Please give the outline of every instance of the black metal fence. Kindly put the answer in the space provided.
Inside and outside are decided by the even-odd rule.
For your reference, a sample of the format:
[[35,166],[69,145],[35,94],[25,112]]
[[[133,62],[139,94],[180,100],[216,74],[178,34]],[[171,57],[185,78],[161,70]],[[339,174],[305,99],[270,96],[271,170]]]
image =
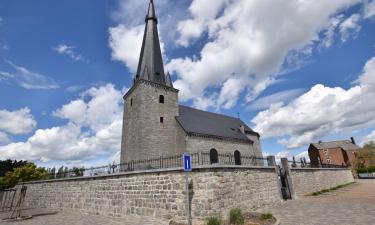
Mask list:
[[[93,176],[113,174],[123,172],[146,170],[151,170],[173,168],[183,168],[183,163],[182,154],[177,154],[175,155],[158,157],[139,160],[133,160],[125,163],[117,164],[111,164],[104,166],[85,168],[77,168],[66,171],[60,171],[56,173],[51,173],[47,174],[47,179],[66,178],[70,177]],[[193,169],[195,166],[212,165],[231,165],[262,166],[269,166],[270,164],[266,158],[247,155],[240,155],[221,153],[201,152],[190,153]]]
[[300,158],[299,160],[295,160],[295,157],[292,157],[294,158],[290,161],[288,161],[291,168],[347,168],[347,166],[345,165],[327,164],[322,163],[314,164],[309,163],[311,162],[306,162],[306,159],[304,158]]

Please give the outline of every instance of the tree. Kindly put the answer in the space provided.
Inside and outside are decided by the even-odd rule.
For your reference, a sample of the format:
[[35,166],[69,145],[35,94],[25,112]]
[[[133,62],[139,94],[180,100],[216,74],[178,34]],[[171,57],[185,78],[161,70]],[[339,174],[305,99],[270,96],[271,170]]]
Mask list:
[[5,160],[0,160],[0,177],[6,176],[5,175],[8,171],[12,171],[15,168],[21,167],[27,164],[27,161],[19,161],[15,160],[13,161],[9,159]]
[[367,143],[363,146],[363,148],[358,151],[356,157],[354,161],[354,167],[357,172],[359,170],[364,171],[370,169],[372,172],[372,168],[375,168],[375,143],[372,141]]
[[375,153],[375,142],[374,141],[370,141],[370,142],[364,144],[363,149],[365,150],[374,151]]
[[46,177],[46,169],[44,168],[38,167],[33,163],[28,163],[22,167],[14,168],[13,171],[8,171],[3,179],[4,184],[5,188],[8,188],[13,187],[19,183],[20,182],[25,182],[34,180],[45,179]]

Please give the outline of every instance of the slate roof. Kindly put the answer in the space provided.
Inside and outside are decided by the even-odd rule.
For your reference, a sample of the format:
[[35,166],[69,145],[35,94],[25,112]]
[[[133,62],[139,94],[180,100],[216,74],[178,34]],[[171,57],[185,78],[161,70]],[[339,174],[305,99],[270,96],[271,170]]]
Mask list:
[[240,125],[244,126],[245,130],[245,133],[251,134],[259,136],[259,134],[255,132],[250,128],[242,121],[240,119],[220,114],[208,112],[185,106],[179,104],[179,116],[175,117],[177,121],[188,134],[194,134],[211,136],[219,138],[224,138],[235,139],[244,141],[251,142],[240,130]]
[[354,144],[349,140],[341,140],[337,141],[324,142],[316,143],[312,143],[313,146],[318,149],[325,149],[338,148],[338,147],[343,149],[346,150],[356,150],[360,149],[360,147]]
[[156,15],[153,1],[151,0],[149,4],[148,12],[145,19],[146,26],[145,27],[142,45],[138,66],[136,75],[136,79],[141,79],[164,85],[171,87],[171,82],[166,83],[166,79],[164,71],[163,62],[160,45],[157,26],[158,21]]

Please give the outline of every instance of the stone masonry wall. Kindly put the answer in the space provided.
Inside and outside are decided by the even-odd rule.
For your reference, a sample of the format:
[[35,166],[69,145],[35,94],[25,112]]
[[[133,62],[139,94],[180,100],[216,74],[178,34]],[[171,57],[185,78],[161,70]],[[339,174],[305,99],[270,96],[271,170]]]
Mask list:
[[354,181],[351,171],[347,169],[341,169],[319,168],[305,168],[303,169],[299,168],[297,169],[291,169],[292,181],[295,192],[297,196],[301,196],[325,189],[328,189],[340,185],[352,182]]
[[[186,215],[185,174],[182,170],[171,169],[162,171],[135,172],[89,178],[71,178],[58,180],[33,182],[25,183],[28,187],[26,199],[26,205],[37,207],[48,207],[56,209],[73,210],[91,214],[124,217],[131,214],[136,215],[167,219],[184,220]],[[277,186],[277,176],[273,167],[230,167],[206,167],[196,168],[188,174],[191,181],[191,206],[193,219],[204,218],[213,215],[226,216],[229,210],[234,207],[239,207],[246,211],[264,206],[274,205],[282,201]]]
[[[126,97],[124,106],[123,125],[121,151],[121,162],[141,159],[158,157],[162,155],[173,155],[177,153],[183,153],[183,149],[179,148],[179,138],[177,134],[177,124],[175,118],[178,114],[178,103],[177,90],[173,90],[160,86],[138,81],[136,85]],[[159,103],[159,96],[164,95],[164,103]],[[163,123],[160,122],[160,117],[163,117]]]
[[248,143],[242,142],[223,140],[194,136],[188,136],[186,143],[186,148],[188,152],[206,152],[211,150],[209,149],[215,148],[218,152],[219,153],[229,153],[233,154],[235,150],[239,150],[242,155],[254,155],[258,157],[262,157],[261,152],[255,151],[254,146]]

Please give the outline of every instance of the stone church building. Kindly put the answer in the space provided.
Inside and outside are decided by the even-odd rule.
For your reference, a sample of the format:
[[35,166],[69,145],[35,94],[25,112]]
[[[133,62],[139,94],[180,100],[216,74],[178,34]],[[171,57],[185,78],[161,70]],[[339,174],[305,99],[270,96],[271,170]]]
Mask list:
[[153,1],[151,0],[145,20],[145,28],[142,46],[137,71],[132,86],[124,96],[125,102],[124,106],[121,151],[121,162],[123,163],[135,160],[180,154],[187,152],[207,152],[226,153],[251,156],[262,157],[259,135],[250,128],[240,119],[220,114],[212,113],[181,105],[178,102],[178,89],[174,88],[170,74],[165,75],[157,28],[158,20],[156,16]]

